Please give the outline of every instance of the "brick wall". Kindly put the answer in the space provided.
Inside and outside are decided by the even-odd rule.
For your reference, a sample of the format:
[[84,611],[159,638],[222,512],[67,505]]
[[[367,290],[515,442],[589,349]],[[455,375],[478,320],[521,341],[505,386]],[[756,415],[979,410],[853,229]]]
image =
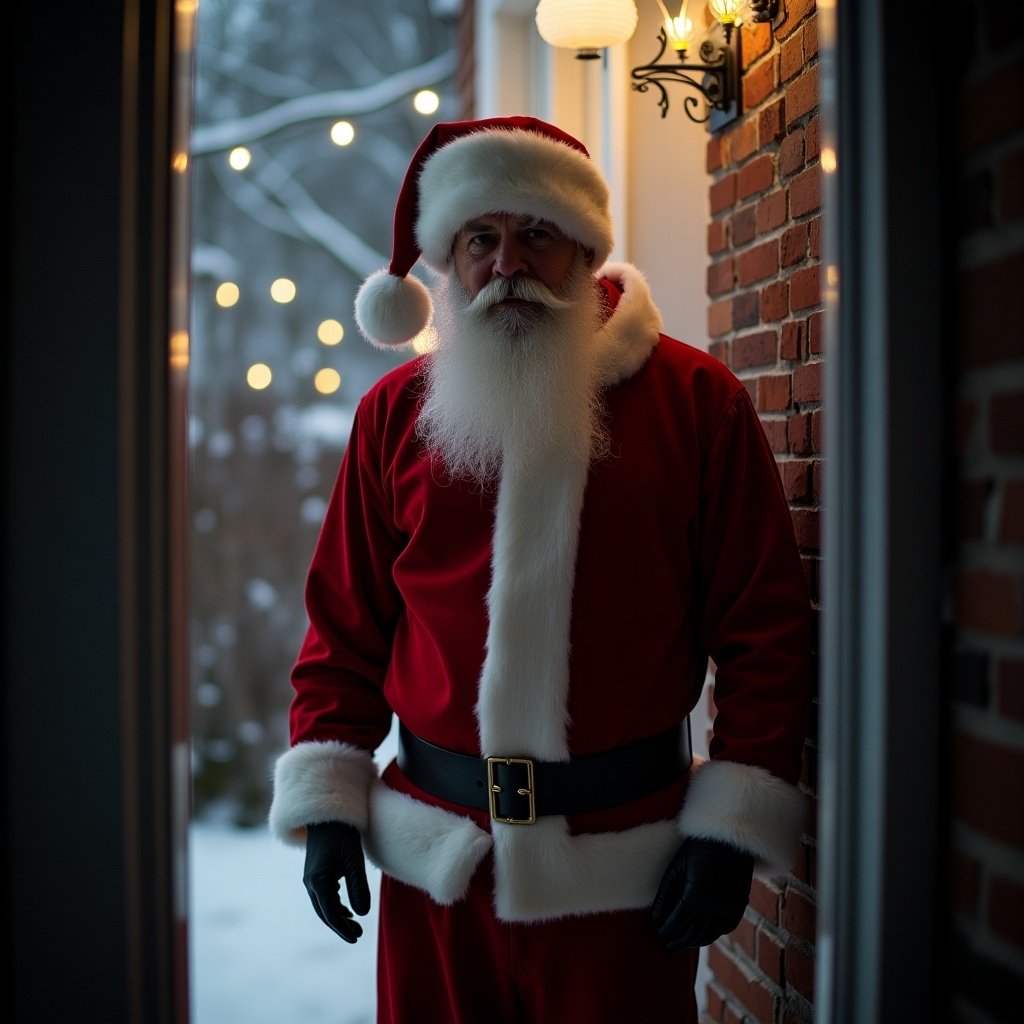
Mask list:
[[[818,106],[819,76],[816,17],[814,0],[787,0],[787,17],[773,36],[767,25],[743,29],[743,116],[708,142],[707,169],[711,177],[707,284],[710,351],[733,370],[748,387],[779,463],[814,604],[818,606],[819,532],[822,456],[822,316],[819,278],[821,181]],[[807,835],[794,873],[776,884],[755,881],[746,915],[736,931],[710,948],[708,962],[713,976],[708,986],[705,1022],[785,1024],[812,1020],[815,924],[815,841]],[[812,737],[805,747],[802,786],[813,799],[816,753]]]
[[958,219],[958,245],[950,272],[955,296],[950,363],[952,417],[951,494],[956,512],[948,566],[949,683],[949,839],[950,1003],[955,1021],[987,1022],[1024,1020],[1024,40],[1020,20],[1006,19],[1001,4],[977,2],[963,4],[960,38],[965,66],[955,120],[956,176],[949,199]]

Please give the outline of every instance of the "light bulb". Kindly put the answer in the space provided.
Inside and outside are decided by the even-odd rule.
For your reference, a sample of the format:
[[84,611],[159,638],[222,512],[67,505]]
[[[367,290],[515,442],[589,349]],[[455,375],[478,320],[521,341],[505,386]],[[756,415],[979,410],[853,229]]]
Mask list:
[[715,18],[723,25],[733,25],[739,22],[746,0],[708,0],[708,6]]
[[638,16],[634,0],[539,0],[535,14],[536,25],[543,40],[552,46],[576,50],[579,57],[589,58],[598,57],[598,49],[624,42],[630,38],[635,30]]

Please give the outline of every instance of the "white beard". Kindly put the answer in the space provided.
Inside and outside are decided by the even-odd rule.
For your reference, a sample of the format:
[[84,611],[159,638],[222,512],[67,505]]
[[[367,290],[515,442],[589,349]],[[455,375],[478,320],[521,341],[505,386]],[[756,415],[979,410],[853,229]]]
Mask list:
[[[449,474],[487,486],[497,480],[503,462],[525,463],[536,457],[553,455],[588,461],[606,453],[607,441],[601,418],[598,335],[601,329],[600,297],[593,277],[580,254],[560,295],[554,294],[538,282],[524,278],[496,279],[471,300],[453,270],[434,287],[434,325],[439,345],[425,365],[426,386],[417,431],[433,455],[440,457]],[[542,305],[511,309],[494,307],[493,303],[510,292]]]

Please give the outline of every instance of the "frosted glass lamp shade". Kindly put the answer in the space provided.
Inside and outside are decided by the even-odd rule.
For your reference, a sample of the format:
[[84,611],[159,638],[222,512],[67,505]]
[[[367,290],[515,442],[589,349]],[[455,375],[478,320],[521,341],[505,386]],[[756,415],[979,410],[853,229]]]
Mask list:
[[540,0],[535,15],[538,31],[544,41],[555,47],[571,49],[594,55],[598,49],[624,42],[630,38],[635,30],[638,18],[635,0]]
[[745,0],[708,0],[708,6],[713,16],[724,25],[731,25],[736,23],[740,16],[745,5]]

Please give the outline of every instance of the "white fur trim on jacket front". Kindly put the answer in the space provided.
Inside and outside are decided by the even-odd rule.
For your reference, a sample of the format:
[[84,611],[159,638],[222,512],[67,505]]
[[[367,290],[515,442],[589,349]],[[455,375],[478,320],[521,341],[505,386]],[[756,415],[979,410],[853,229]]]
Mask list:
[[645,363],[658,342],[663,325],[662,317],[654,302],[646,279],[636,267],[626,263],[609,263],[598,272],[597,277],[608,279],[619,288],[622,296],[602,331],[601,378],[605,386],[618,383],[634,376]]
[[299,743],[277,759],[274,775],[274,791],[269,816],[270,831],[283,842],[294,845],[304,845],[307,825],[331,821],[340,821],[352,824],[364,832],[368,824],[369,787],[378,774],[373,759],[368,751],[346,743],[329,741]]
[[798,788],[783,781],[759,767],[718,760],[711,760],[703,763],[693,774],[679,822],[679,830],[682,835],[723,841],[755,855],[755,872],[764,877],[773,877],[789,872],[796,860],[807,811],[806,800]]

